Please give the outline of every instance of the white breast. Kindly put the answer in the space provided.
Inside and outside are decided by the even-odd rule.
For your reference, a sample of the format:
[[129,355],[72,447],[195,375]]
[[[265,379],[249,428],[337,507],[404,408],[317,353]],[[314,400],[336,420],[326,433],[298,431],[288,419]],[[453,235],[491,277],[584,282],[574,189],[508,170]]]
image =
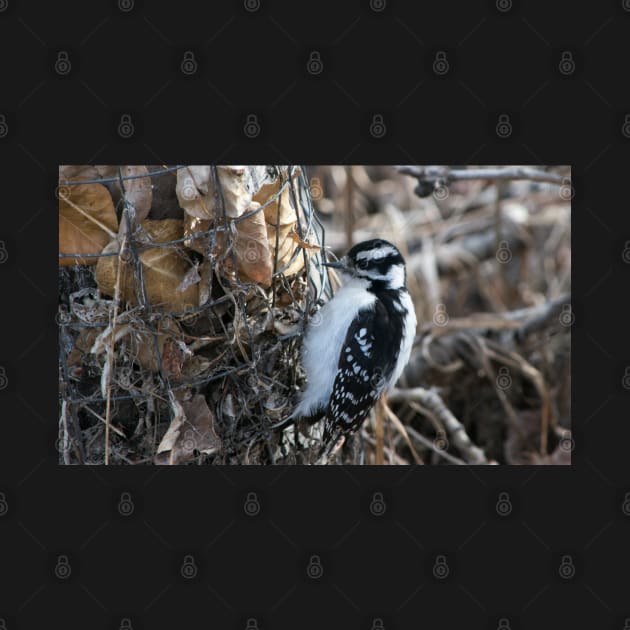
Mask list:
[[407,312],[403,329],[403,337],[401,345],[401,350],[399,355],[393,372],[387,387],[393,387],[399,378],[404,368],[408,363],[412,347],[416,332],[417,321],[414,306],[410,296],[408,292],[404,292],[400,298],[401,305]]
[[331,394],[337,371],[340,354],[348,328],[360,310],[374,307],[375,295],[365,290],[366,282],[359,279],[354,279],[339,289],[334,298],[324,305],[310,321],[303,344],[302,360],[308,381],[307,388],[303,393],[299,404],[293,413],[292,417],[309,416],[316,412],[319,407],[326,407]]

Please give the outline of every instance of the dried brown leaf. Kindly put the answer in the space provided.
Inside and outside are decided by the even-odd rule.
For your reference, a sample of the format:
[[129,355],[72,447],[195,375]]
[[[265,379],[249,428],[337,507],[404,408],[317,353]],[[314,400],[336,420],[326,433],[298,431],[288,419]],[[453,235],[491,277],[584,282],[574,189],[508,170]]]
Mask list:
[[177,170],[176,194],[180,205],[185,211],[187,215],[201,219],[212,219],[214,201],[209,193],[210,173],[210,166],[199,165],[197,166],[190,166]]
[[[166,311],[184,311],[198,304],[198,283],[188,287],[183,291],[177,290],[192,266],[178,243],[161,247],[146,249],[140,252],[140,259],[142,263],[144,284],[148,300],[154,307]],[[144,232],[144,240],[148,243],[163,243],[183,238],[183,221],[175,219],[165,219],[158,221],[145,220],[140,224]],[[100,290],[107,295],[113,295],[120,256],[107,256],[99,259],[96,269],[96,280]],[[141,288],[135,286],[132,270],[131,261],[123,262],[121,285],[123,299],[128,303],[137,304],[137,296]],[[112,241],[103,252],[119,252],[118,241]]]
[[[267,206],[264,210],[266,220],[268,224],[284,226],[297,224],[297,219],[296,213],[291,203],[291,192],[290,188],[291,184],[288,184],[280,195]],[[284,177],[279,177],[274,181],[266,183],[253,195],[253,200],[263,205],[279,192],[287,176],[285,168]],[[294,179],[299,176],[300,170],[296,168],[292,179]]]
[[209,408],[203,395],[198,394],[189,401],[179,402],[173,399],[171,403],[174,413],[174,417],[158,448],[154,463],[174,465],[187,463],[193,459],[198,452],[208,454],[216,452],[221,447],[221,441],[216,433],[214,415]]
[[91,165],[59,165],[59,181],[80,180],[88,180],[99,179],[100,175],[95,166]]
[[[100,184],[83,184],[59,187],[59,253],[94,254],[100,254],[118,228],[118,224],[115,210],[110,193],[106,187]],[[65,266],[77,263],[82,264],[94,264],[98,260],[92,256],[82,256],[74,258],[60,258],[59,266]]]
[[225,202],[225,209],[227,217],[236,218],[247,212],[251,205],[254,196],[269,179],[266,166],[218,166],[217,170]]
[[[267,234],[267,228],[263,213],[258,212],[238,223],[235,247],[236,256],[239,272],[265,287],[270,287],[272,276],[272,259]],[[248,212],[260,207],[259,203],[253,202],[247,210]]]
[[125,190],[125,195],[128,202],[135,208],[136,214],[136,220],[140,221],[146,218],[151,208],[153,195],[152,190],[152,182],[150,177],[136,177],[142,175],[148,175],[149,172],[147,166],[137,166],[131,165],[121,167],[122,178],[131,177],[135,177],[134,179],[126,179],[123,181]]
[[198,236],[193,236],[209,230],[213,223],[213,221],[206,219],[201,219],[185,212],[184,221],[184,234],[186,238],[184,244],[189,248],[205,256],[207,252],[209,234]]

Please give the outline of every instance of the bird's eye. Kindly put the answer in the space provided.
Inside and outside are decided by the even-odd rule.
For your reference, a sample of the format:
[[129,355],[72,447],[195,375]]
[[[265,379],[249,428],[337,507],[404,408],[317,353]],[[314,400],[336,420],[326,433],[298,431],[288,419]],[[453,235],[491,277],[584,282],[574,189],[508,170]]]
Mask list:
[[357,263],[357,267],[361,268],[362,269],[367,269],[368,265],[368,263],[367,259],[360,259]]

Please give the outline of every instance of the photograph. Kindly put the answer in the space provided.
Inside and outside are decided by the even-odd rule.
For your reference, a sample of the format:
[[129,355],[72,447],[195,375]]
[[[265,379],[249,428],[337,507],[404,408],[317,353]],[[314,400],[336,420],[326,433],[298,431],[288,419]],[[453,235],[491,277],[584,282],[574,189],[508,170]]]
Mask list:
[[63,165],[59,167],[58,341],[59,385],[57,452],[59,465],[427,465],[570,465],[574,445],[571,430],[571,207],[574,192],[569,165],[356,165]]

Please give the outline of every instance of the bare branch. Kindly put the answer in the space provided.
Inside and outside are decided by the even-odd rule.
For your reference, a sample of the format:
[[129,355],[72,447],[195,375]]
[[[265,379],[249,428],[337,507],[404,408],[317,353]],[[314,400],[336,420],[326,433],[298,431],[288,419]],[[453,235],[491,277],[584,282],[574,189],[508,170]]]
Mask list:
[[567,183],[568,177],[557,174],[526,167],[515,166],[500,168],[454,169],[444,166],[424,166],[402,165],[396,167],[398,172],[415,177],[420,181],[450,183],[455,181],[480,179],[499,180],[527,180],[562,185]]
[[388,398],[390,402],[404,402],[410,400],[417,401],[432,412],[444,425],[453,443],[466,458],[467,463],[474,464],[485,464],[489,463],[482,449],[473,444],[460,421],[455,417],[435,391],[418,387],[410,389],[401,389],[395,388],[389,392]]

